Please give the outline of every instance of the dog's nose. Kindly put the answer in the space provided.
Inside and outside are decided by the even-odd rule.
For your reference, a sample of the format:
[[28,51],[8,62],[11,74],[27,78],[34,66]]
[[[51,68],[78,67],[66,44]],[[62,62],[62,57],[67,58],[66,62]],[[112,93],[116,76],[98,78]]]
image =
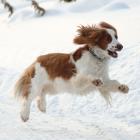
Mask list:
[[121,44],[117,44],[116,48],[119,52],[120,51],[123,49],[123,45]]

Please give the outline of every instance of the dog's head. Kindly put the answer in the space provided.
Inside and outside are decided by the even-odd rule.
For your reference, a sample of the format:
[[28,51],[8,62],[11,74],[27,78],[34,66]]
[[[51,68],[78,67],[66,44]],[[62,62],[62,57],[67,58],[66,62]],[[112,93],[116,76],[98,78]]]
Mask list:
[[82,26],[84,25],[79,26],[79,29],[77,30],[79,34],[74,39],[74,43],[79,44],[86,44],[91,48],[89,49],[98,55],[98,56],[102,58],[103,57],[108,57],[110,56],[114,58],[118,57],[118,53],[117,52],[122,50],[123,46],[119,43],[118,39],[117,30],[111,25],[105,22],[102,22],[97,25],[93,26]]

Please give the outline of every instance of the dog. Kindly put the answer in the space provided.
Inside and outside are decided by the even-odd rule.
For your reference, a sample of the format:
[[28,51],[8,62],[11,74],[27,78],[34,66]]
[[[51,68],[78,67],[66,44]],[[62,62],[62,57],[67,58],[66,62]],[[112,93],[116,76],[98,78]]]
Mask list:
[[118,40],[117,30],[113,26],[108,23],[104,22],[100,22],[100,23],[94,26],[84,26],[82,25],[78,27],[78,33],[73,40],[75,44],[83,45],[74,51],[70,53],[52,53],[45,55],[39,56],[24,72],[16,83],[15,88],[14,94],[16,98],[21,99],[21,110],[20,114],[22,121],[26,122],[29,118],[31,102],[35,99],[37,99],[37,106],[41,112],[46,112],[46,102],[45,98],[46,94],[54,95],[60,93],[64,93],[64,92],[72,94],[82,95],[86,95],[97,90],[98,90],[108,103],[110,100],[110,93],[115,92],[128,93],[129,89],[127,85],[121,83],[116,80],[111,80],[109,77],[109,69],[108,71],[109,64],[108,62],[110,58],[118,58],[118,52],[123,49],[122,43],[121,45]]

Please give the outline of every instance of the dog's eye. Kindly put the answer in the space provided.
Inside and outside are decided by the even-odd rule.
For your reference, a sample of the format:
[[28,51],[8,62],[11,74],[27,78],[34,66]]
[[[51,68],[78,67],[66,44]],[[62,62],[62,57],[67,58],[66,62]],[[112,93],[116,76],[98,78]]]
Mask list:
[[110,42],[112,41],[112,37],[109,35],[107,35],[107,41]]

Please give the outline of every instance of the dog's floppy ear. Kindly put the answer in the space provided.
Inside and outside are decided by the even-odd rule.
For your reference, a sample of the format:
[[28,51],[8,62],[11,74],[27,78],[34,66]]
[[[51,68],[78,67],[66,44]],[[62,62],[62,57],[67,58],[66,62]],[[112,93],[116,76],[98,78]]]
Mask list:
[[93,26],[85,26],[81,25],[77,31],[79,33],[78,36],[75,37],[73,41],[75,42],[73,43],[80,44],[96,44],[100,38],[102,31],[102,29],[97,28],[92,25]]
[[80,26],[78,26],[78,31],[77,29],[78,35],[74,38],[73,42],[77,44],[87,44],[88,42],[87,38],[89,35],[89,30],[87,29],[88,28],[82,25]]
[[73,41],[75,44],[88,44],[88,41],[86,37],[83,37],[79,35],[80,36],[75,37]]

